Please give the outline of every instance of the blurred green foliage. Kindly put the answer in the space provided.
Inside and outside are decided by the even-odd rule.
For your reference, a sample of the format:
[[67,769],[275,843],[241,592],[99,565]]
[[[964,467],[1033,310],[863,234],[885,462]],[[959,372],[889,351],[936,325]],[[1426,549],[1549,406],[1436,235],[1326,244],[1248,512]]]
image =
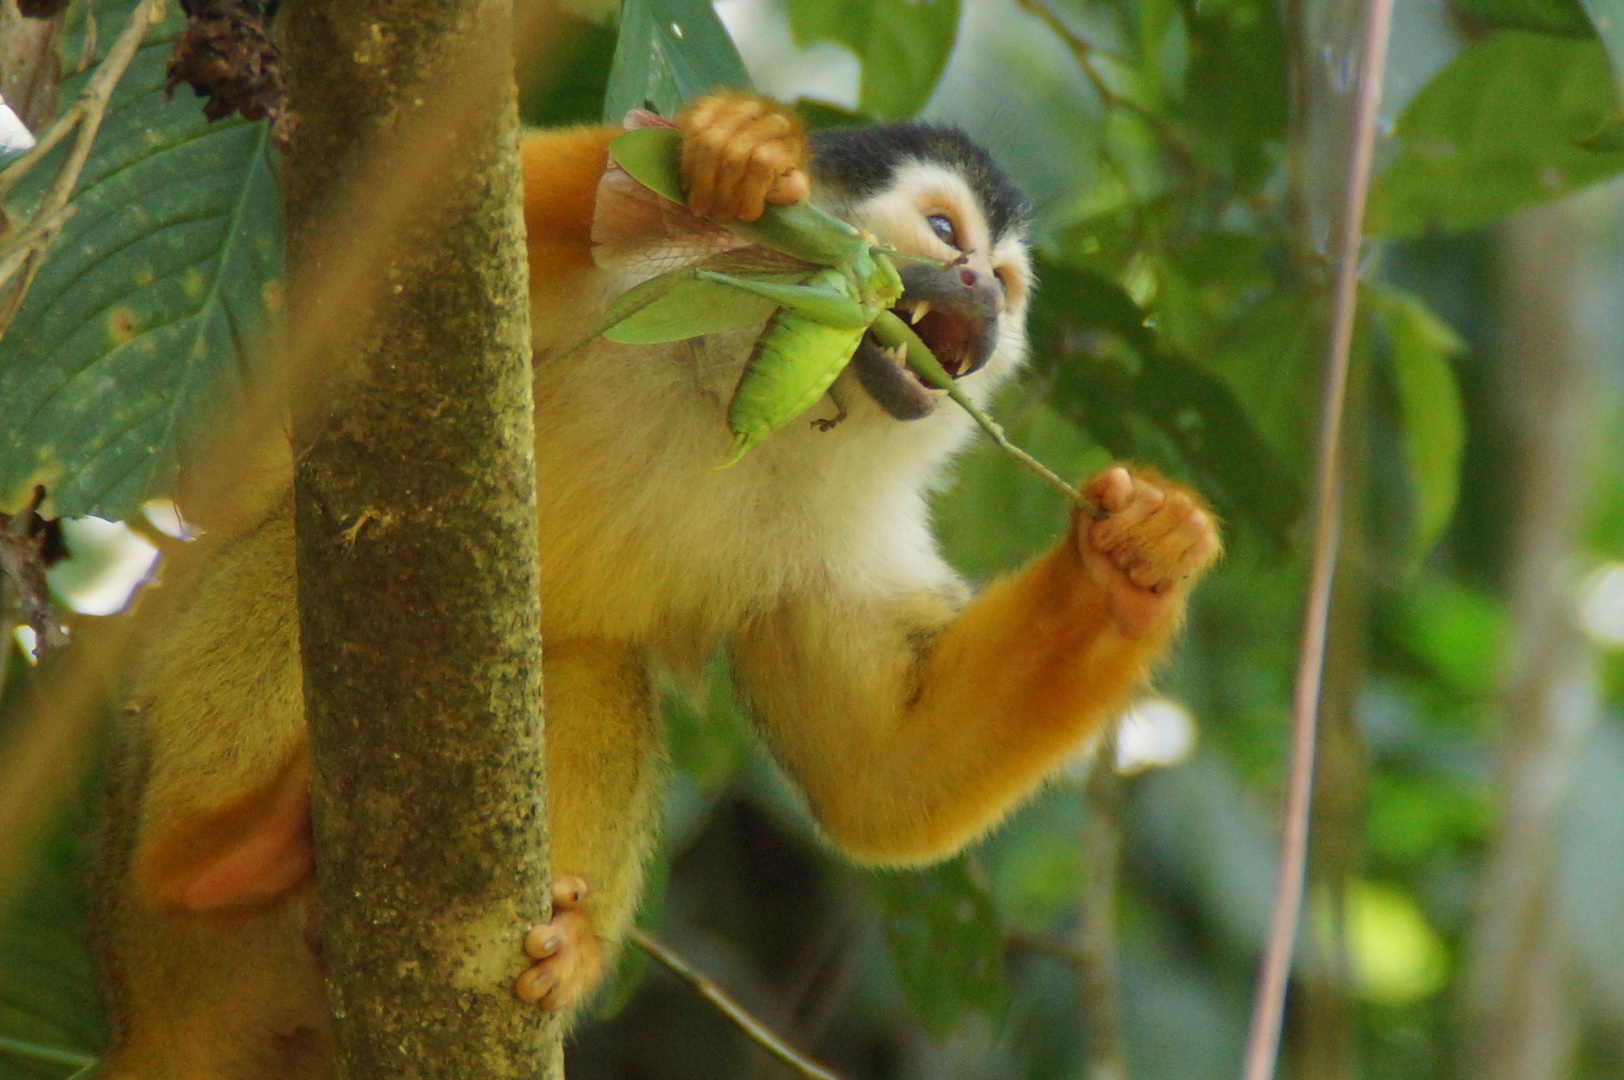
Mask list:
[[[1293,80],[1321,79],[1345,104],[1348,43],[1310,41],[1275,0],[841,0],[727,0],[725,16],[770,22],[795,49],[833,40],[858,62],[849,108],[810,103],[813,124],[920,115],[966,127],[1033,195],[1039,284],[1031,317],[1033,362],[997,410],[1014,437],[1061,472],[1078,476],[1125,455],[1198,485],[1226,518],[1229,560],[1197,594],[1185,640],[1158,682],[1194,714],[1201,739],[1190,761],[1129,780],[1118,923],[1127,1064],[1136,1080],[1198,1080],[1235,1075],[1275,871],[1275,820],[1305,568],[1303,521],[1320,390],[1329,265],[1303,177],[1341,175],[1295,124]],[[1495,706],[1515,625],[1505,597],[1515,568],[1505,534],[1529,477],[1500,424],[1493,353],[1504,303],[1491,233],[1456,235],[1624,170],[1624,118],[1603,37],[1624,24],[1603,0],[1425,0],[1439,45],[1400,53],[1388,86],[1414,86],[1381,147],[1368,225],[1386,241],[1367,259],[1353,401],[1346,578],[1364,613],[1347,650],[1355,688],[1326,766],[1353,778],[1349,835],[1315,834],[1341,854],[1339,904],[1318,900],[1297,974],[1325,979],[1316,951],[1345,940],[1356,976],[1339,987],[1352,1076],[1435,1077],[1460,1060],[1462,975],[1485,850],[1497,833]],[[1084,875],[1082,783],[1068,772],[965,856],[931,870],[867,873],[831,854],[755,741],[720,657],[694,686],[663,684],[673,772],[664,850],[639,922],[667,937],[788,1037],[855,1077],[980,1075],[1045,1080],[1083,1075],[1087,1000],[1070,948]],[[1605,722],[1587,737],[1549,873],[1571,932],[1582,1049],[1571,1074],[1580,1080],[1624,1074],[1624,796],[1624,658],[1600,658]],[[793,61],[740,55],[703,0],[627,0],[619,28],[568,14],[524,77],[523,110],[530,123],[581,123],[649,104],[666,113],[709,86],[744,84],[746,64]],[[94,1048],[100,1029],[84,987],[81,817],[62,822],[0,930],[0,1035],[76,1052]],[[767,1066],[704,1004],[630,955],[572,1050],[571,1078],[766,1075]],[[159,140],[139,163],[115,137],[99,141],[86,180],[164,161],[168,138],[196,150],[248,139],[216,176],[237,199],[213,247],[184,252],[221,304],[274,278],[273,262],[232,261],[231,252],[276,246],[275,186],[251,176],[261,136],[251,125],[202,126],[185,92],[170,104],[150,88],[114,99]],[[973,447],[936,500],[937,533],[951,561],[977,582],[1013,568],[1062,534],[1066,508],[994,448]],[[252,350],[198,333],[202,349],[117,379],[127,410],[173,409],[177,420],[108,492],[71,505],[123,513],[166,485],[206,391],[169,391],[164,381],[224,370],[255,378]],[[0,343],[0,391],[27,384],[66,411],[44,443],[62,475],[98,475],[116,415],[75,407],[68,370],[94,326],[21,348],[24,321]],[[1624,482],[1615,424],[1587,479],[1597,508],[1576,559],[1624,559]],[[146,295],[137,269],[61,244],[49,265],[72,279],[52,294],[43,275],[29,304],[52,305],[83,275],[85,296]],[[40,468],[6,397],[12,449],[0,451],[0,493],[17,493]],[[157,172],[123,212],[147,215],[204,196]],[[1294,998],[1285,1065],[1314,1059],[1307,1004]],[[0,1045],[0,1078],[64,1076],[71,1068],[26,1061]],[[1624,289],[1618,220],[1611,220],[1612,261],[1589,286],[1604,297]],[[129,0],[94,0],[108,26]],[[117,373],[127,354],[104,349],[96,362]],[[26,677],[14,669],[0,715]]]

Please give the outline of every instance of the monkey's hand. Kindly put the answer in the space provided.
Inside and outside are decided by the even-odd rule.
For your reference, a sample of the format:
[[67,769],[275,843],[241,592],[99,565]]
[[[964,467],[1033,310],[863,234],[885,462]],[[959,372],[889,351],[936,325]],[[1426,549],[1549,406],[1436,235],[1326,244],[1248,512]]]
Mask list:
[[1107,597],[1110,613],[1121,635],[1130,639],[1144,638],[1178,617],[1188,590],[1218,556],[1221,550],[1215,519],[1193,491],[1153,474],[1136,472],[1119,465],[1110,467],[1092,477],[1083,489],[1086,498],[1107,513],[1104,519],[1094,522],[1074,513],[1073,534],[1086,571]]
[[529,929],[523,942],[526,954],[537,961],[516,979],[515,992],[520,999],[554,1013],[576,1006],[598,983],[604,966],[605,946],[595,933],[581,904],[588,890],[585,881],[575,876],[560,876],[552,881],[552,922],[537,925]]
[[681,170],[691,214],[724,222],[733,220],[754,221],[763,213],[765,203],[786,204],[806,199],[811,191],[805,167],[810,156],[802,122],[770,101],[743,92],[722,92],[699,99],[676,118],[684,136]]

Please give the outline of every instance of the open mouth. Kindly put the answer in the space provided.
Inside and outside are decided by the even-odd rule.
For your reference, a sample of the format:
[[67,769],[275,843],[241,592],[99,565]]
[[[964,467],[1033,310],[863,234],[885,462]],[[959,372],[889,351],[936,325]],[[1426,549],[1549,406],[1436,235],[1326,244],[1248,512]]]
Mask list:
[[[970,276],[968,280],[955,268],[908,267],[902,271],[905,293],[891,311],[909,324],[954,379],[972,374],[986,364],[996,343],[999,296]],[[864,390],[884,411],[897,420],[916,420],[932,414],[943,394],[905,366],[899,356],[880,347],[869,334],[863,337],[851,364]]]
[[954,379],[973,373],[986,363],[990,350],[983,350],[977,331],[965,313],[925,300],[910,300],[906,295],[892,311],[909,324]]

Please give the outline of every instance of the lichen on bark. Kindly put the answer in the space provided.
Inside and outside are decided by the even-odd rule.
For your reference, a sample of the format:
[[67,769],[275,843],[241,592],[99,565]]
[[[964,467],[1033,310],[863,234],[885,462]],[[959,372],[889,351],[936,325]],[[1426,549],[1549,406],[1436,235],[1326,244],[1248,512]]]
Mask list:
[[283,5],[282,42],[298,124],[286,157],[290,282],[289,354],[318,357],[319,384],[293,387],[300,616],[325,957],[343,1075],[354,1078],[538,1076],[557,1071],[557,1035],[507,988],[524,966],[522,931],[547,915],[538,580],[527,300],[508,4],[492,0],[304,0]]

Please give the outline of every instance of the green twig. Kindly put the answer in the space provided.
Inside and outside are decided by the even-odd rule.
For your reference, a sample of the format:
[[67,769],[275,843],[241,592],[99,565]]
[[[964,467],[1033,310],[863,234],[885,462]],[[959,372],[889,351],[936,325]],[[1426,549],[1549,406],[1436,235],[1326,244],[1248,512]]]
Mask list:
[[0,1036],[0,1052],[27,1059],[78,1069],[82,1069],[95,1063],[97,1059],[93,1056],[77,1052],[44,1046],[21,1040]]
[[1079,36],[1062,22],[1041,0],[1014,0],[1019,7],[1043,22],[1064,44],[1106,108],[1119,108],[1132,114],[1144,122],[1189,176],[1198,183],[1209,179],[1211,174],[1199,161],[1176,129],[1164,118],[1139,101],[1120,92],[1111,86],[1098,67],[1097,57],[1103,54],[1099,47]]
[[944,391],[965,410],[994,442],[1042,480],[1066,496],[1074,507],[1093,518],[1103,519],[1104,511],[1087,500],[1080,491],[1011,441],[1000,425],[971,400],[941,365],[929,348],[907,324],[889,310],[880,313],[870,329],[885,347],[906,349],[906,364],[933,385]]

